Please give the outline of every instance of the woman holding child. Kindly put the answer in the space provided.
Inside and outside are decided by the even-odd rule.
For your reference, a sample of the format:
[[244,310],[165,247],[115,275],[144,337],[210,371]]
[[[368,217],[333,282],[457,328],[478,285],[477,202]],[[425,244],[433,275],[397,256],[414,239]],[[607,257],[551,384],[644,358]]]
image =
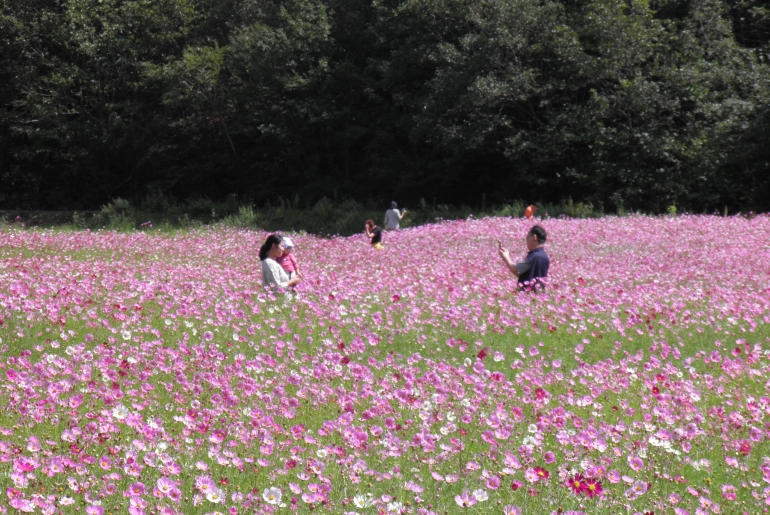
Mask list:
[[259,255],[262,265],[262,279],[264,288],[279,288],[283,289],[297,285],[300,281],[300,277],[295,277],[290,279],[283,267],[275,260],[282,256],[284,252],[284,240],[281,236],[273,234],[268,237],[260,248]]

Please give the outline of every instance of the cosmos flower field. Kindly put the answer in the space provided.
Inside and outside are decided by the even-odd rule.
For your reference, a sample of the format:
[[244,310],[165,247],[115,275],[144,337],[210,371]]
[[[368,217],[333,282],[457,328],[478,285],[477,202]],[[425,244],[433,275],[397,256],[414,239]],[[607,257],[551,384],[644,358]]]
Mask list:
[[292,233],[304,280],[293,295],[272,296],[262,290],[258,249],[265,232],[208,228],[181,234],[4,230],[0,234],[0,513],[161,514],[331,513],[336,514],[653,514],[768,513],[770,494],[770,217],[639,217],[545,221],[552,269],[545,294],[516,293],[514,280],[496,255],[498,238],[519,257],[530,222],[500,218],[447,222],[384,234],[385,251],[372,250],[363,236],[327,238]]

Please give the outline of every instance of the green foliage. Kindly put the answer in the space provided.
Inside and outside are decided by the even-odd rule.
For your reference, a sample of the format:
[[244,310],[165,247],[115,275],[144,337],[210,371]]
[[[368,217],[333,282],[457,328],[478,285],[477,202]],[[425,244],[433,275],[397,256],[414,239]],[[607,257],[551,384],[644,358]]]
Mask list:
[[[541,199],[566,216],[578,204],[619,212],[638,210],[662,213],[671,205],[690,211],[770,209],[770,65],[770,8],[762,0],[577,0],[456,0],[357,2],[338,0],[66,0],[8,0],[0,6],[0,206],[16,208],[95,209],[116,197],[131,199],[138,212],[162,211],[202,222],[239,216],[238,205],[273,206],[296,195],[317,211],[317,230],[355,226],[353,219],[340,225],[335,198],[373,199],[378,211],[392,199],[415,204],[423,196],[445,205],[504,205]],[[196,196],[209,199],[187,207],[179,200]],[[139,205],[152,196],[164,206]],[[576,198],[571,209],[560,200]],[[237,203],[223,200],[237,192]]]
[[73,213],[71,222],[74,229],[81,230],[87,228],[87,224],[86,219],[83,214],[82,214],[77,211]]
[[[194,197],[181,204],[157,192],[153,192],[135,206],[125,199],[118,198],[103,206],[99,212],[75,212],[68,216],[56,218],[29,219],[29,226],[66,226],[74,229],[157,230],[174,232],[179,229],[197,228],[207,224],[285,232],[306,232],[322,235],[351,235],[363,232],[363,223],[369,218],[381,225],[385,211],[373,203],[364,204],[351,199],[337,201],[324,197],[313,205],[303,206],[298,195],[291,199],[279,197],[277,205],[269,205],[259,208],[251,204],[238,204],[237,199],[231,195],[225,202],[217,202],[201,197]],[[410,207],[401,224],[402,229],[443,220],[464,219],[469,217],[498,216],[521,217],[525,207],[520,201],[479,211],[466,206],[455,207],[447,204],[429,204],[423,198],[414,209]],[[579,203],[574,205],[569,201],[554,205],[545,203],[544,216],[590,217],[598,214]]]
[[224,226],[243,228],[256,228],[259,221],[259,216],[257,212],[255,212],[252,206],[241,206],[236,214],[225,217],[222,222]]
[[[105,227],[111,229],[129,229],[134,227],[133,214],[134,216],[134,210],[129,201],[121,198],[115,198],[109,203],[103,206],[100,212],[95,218],[96,223],[102,224]],[[77,225],[83,222],[81,218],[77,218],[73,216],[73,224]]]

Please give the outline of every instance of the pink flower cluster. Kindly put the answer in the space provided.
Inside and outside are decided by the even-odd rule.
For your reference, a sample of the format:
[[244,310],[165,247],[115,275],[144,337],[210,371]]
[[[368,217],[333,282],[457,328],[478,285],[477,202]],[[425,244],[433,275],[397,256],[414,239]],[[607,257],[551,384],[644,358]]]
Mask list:
[[502,219],[458,221],[386,233],[384,251],[374,251],[363,237],[325,239],[292,234],[305,279],[293,294],[275,296],[262,290],[257,253],[263,234],[233,230],[204,230],[173,236],[149,233],[0,231],[0,396],[4,408],[0,423],[0,474],[8,478],[0,512],[70,513],[77,506],[90,515],[128,511],[131,515],[298,512],[431,514],[483,508],[508,514],[554,513],[723,513],[745,508],[759,514],[770,501],[770,455],[768,451],[770,396],[764,387],[770,368],[770,218],[681,217],[546,221],[551,270],[545,293],[521,294],[495,253],[498,238],[522,255],[529,221]]

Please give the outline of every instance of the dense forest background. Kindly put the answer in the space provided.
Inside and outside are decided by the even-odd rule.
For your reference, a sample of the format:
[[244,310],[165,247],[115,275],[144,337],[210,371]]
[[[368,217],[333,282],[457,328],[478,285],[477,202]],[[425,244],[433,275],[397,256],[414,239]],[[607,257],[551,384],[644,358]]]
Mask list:
[[415,201],[421,198],[455,204],[503,203],[516,199],[556,202],[570,197],[606,210],[634,209],[658,213],[675,204],[681,210],[770,210],[770,1],[753,0],[0,0],[0,207],[19,209],[94,209],[116,198],[231,198],[261,206],[280,197],[309,204],[325,198]]

